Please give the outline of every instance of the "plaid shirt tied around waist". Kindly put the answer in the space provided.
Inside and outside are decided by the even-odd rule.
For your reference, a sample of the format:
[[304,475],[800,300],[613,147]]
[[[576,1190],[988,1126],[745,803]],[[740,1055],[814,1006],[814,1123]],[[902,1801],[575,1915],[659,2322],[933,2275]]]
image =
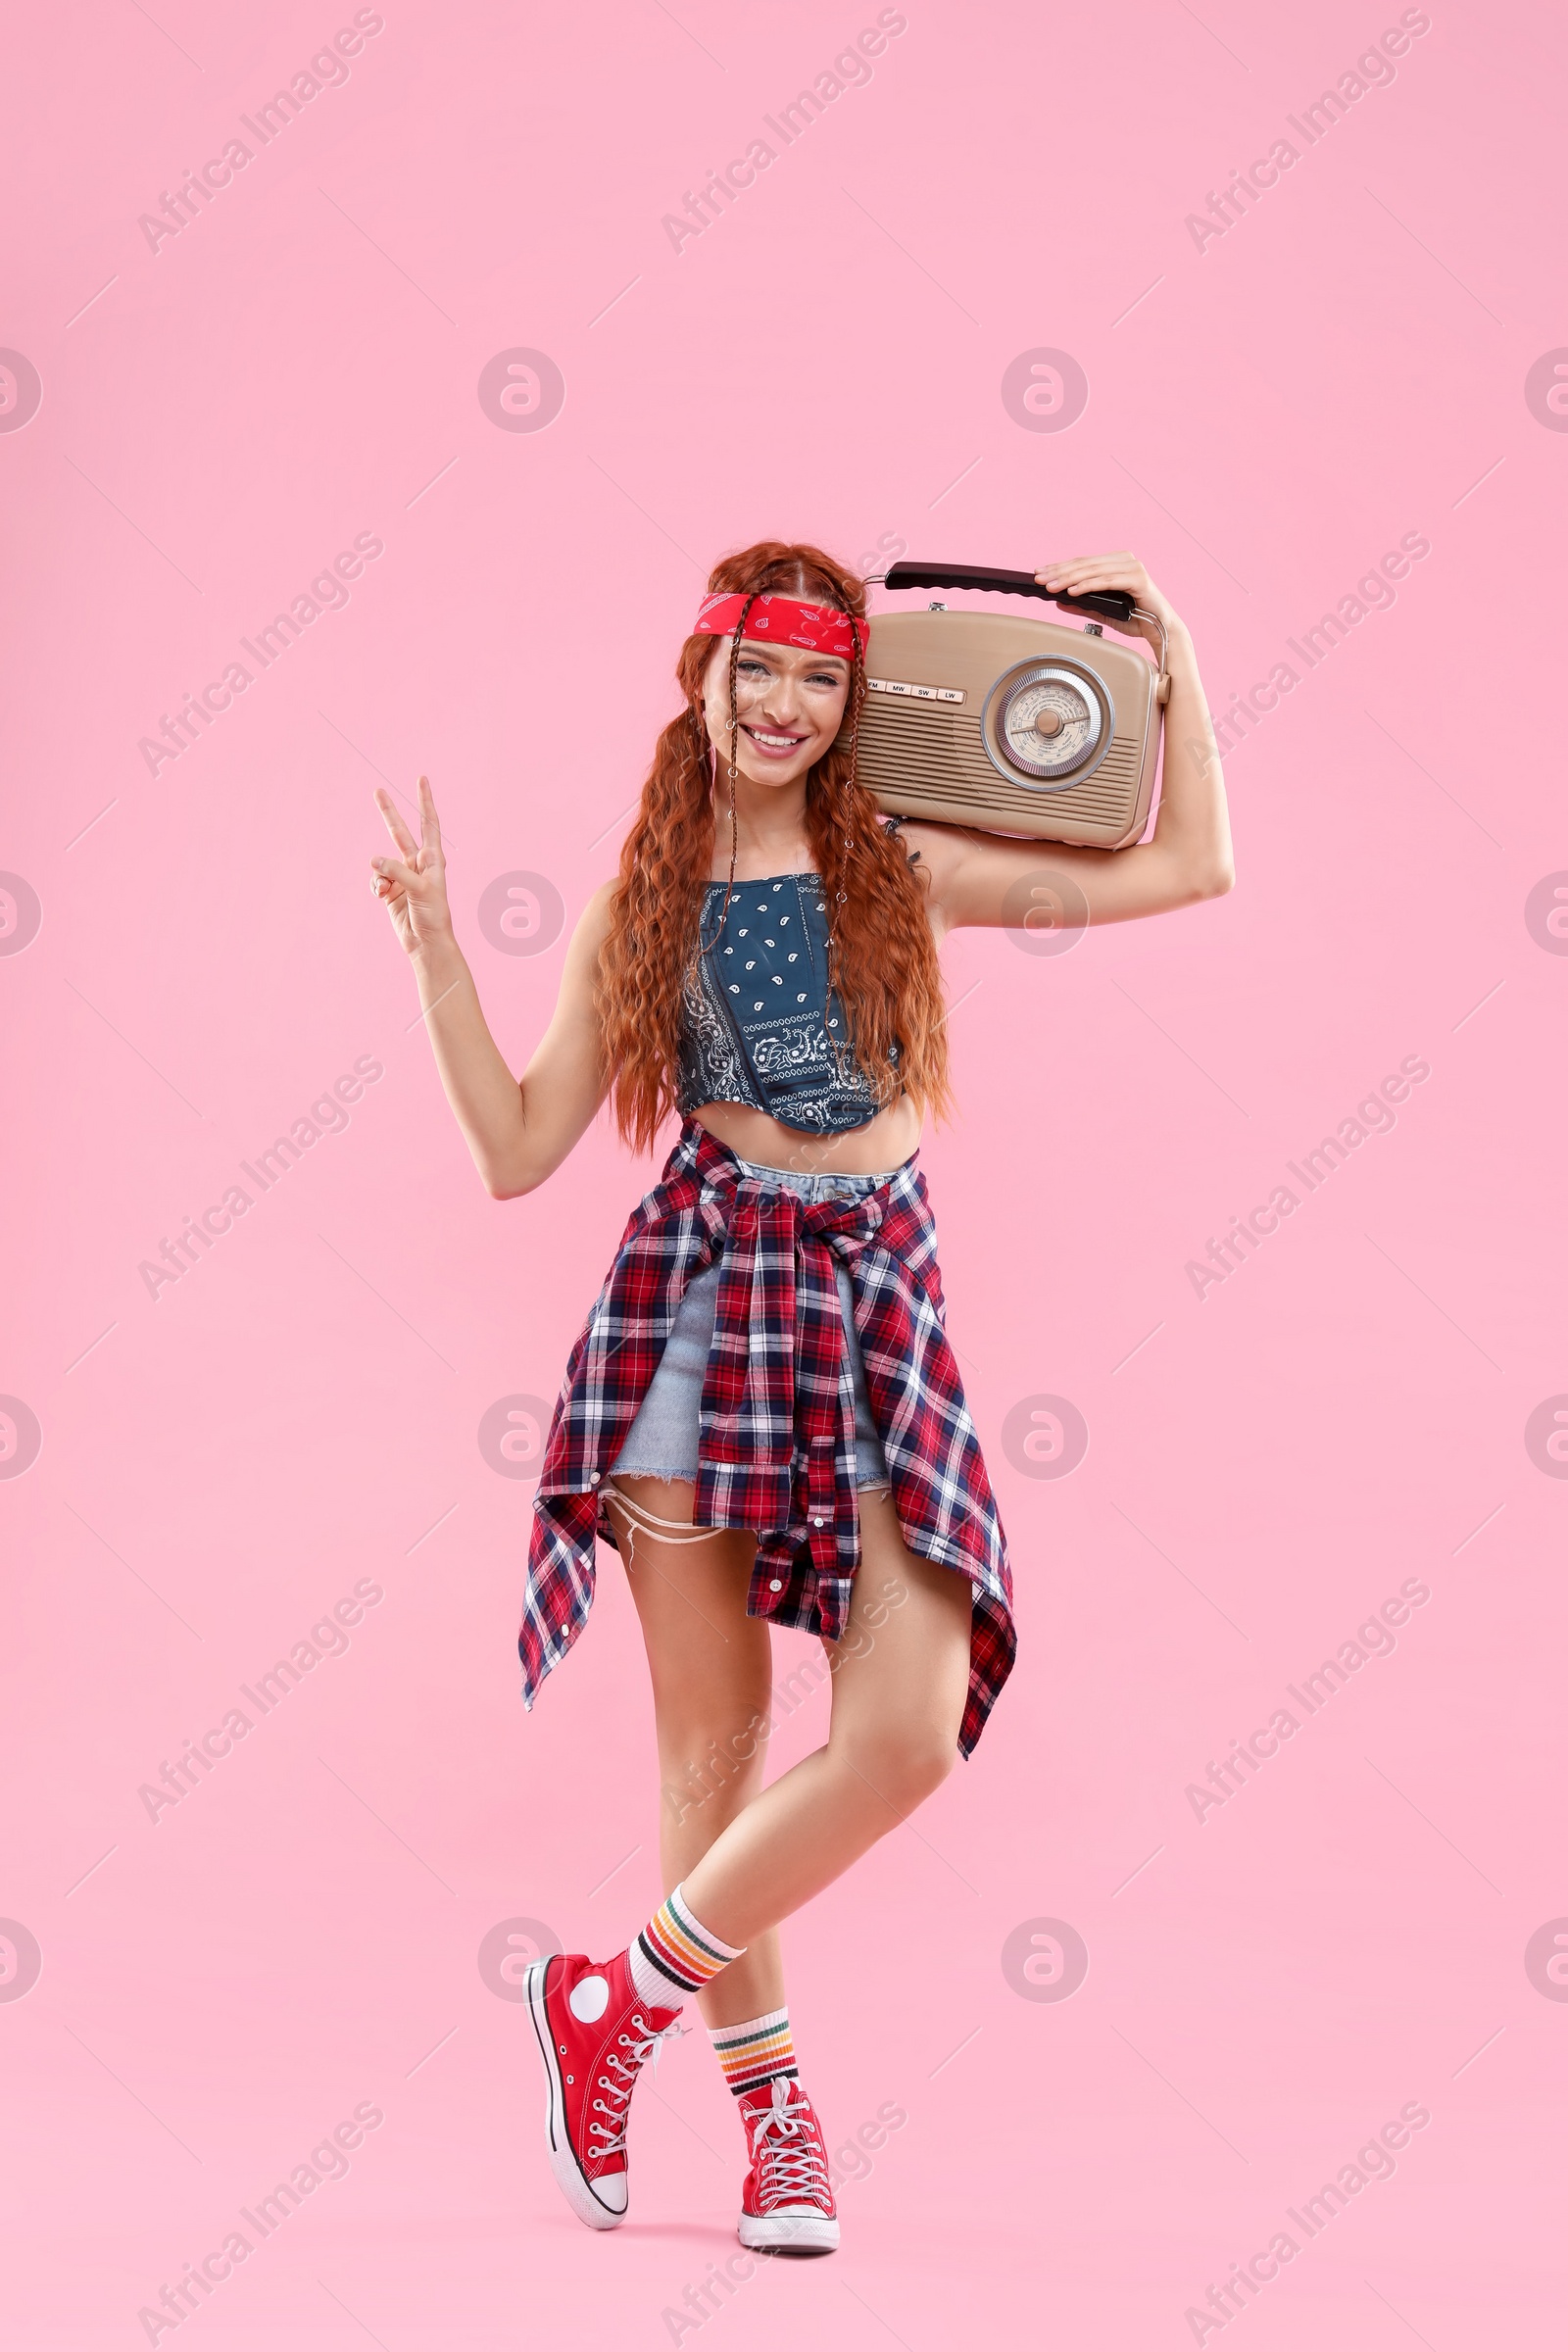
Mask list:
[[597,1540],[616,1541],[599,1494],[655,1374],[687,1284],[717,1257],[723,1260],[702,1402],[693,1525],[750,1528],[760,1535],[747,1610],[835,1642],[845,1635],[860,1546],[855,1473],[854,1392],[833,1260],[848,1267],[869,1400],[886,1454],[895,1507],[908,1550],[971,1578],[973,1593],[970,1680],[958,1747],[967,1757],[1012,1666],[1016,1643],[1005,1538],[949,1339],[926,1180],[911,1158],[882,1185],[858,1197],[814,1201],[744,1174],[727,1145],[688,1117],[657,1185],[632,1213],[606,1281],[570,1354],[548,1437],[535,1502],[519,1642],[525,1706],[582,1631],[594,1596]]

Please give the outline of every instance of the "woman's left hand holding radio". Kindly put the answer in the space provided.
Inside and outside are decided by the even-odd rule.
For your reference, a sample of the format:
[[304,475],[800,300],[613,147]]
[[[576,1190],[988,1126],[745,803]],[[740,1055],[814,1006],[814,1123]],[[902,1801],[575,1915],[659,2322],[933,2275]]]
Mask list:
[[[1154,585],[1143,564],[1128,551],[1062,561],[1035,572],[1036,582],[1055,592],[1077,595],[1117,590],[1132,596],[1136,604],[1163,624],[1168,637],[1176,634],[1183,626],[1172,608]],[[1125,634],[1140,633],[1158,649],[1158,630],[1150,623],[1135,618],[1126,624],[1106,623]]]
[[1041,928],[1072,928],[1152,914],[1222,895],[1234,885],[1234,864],[1222,770],[1190,633],[1136,555],[1120,551],[1053,562],[1034,573],[1038,583],[1057,594],[1076,596],[1116,591],[1131,596],[1148,619],[1104,620],[1103,627],[1144,637],[1168,669],[1159,800],[1152,833],[1147,840],[1114,851],[1049,841],[1024,841],[964,826],[907,821],[903,834],[930,875],[929,906],[940,930],[966,925],[1004,927],[1017,925],[1019,885],[1025,882],[1042,903]]

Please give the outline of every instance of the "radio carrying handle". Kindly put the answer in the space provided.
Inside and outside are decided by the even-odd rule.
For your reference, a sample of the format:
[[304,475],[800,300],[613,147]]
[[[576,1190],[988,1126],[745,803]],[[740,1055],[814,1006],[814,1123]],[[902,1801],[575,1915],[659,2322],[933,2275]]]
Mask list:
[[1157,616],[1141,609],[1131,595],[1120,591],[1090,592],[1080,597],[1050,591],[1032,574],[983,566],[898,562],[883,575],[868,575],[893,591],[936,586],[1031,597],[1056,605],[1063,610],[1084,613],[1125,631],[1135,617],[1151,621],[1159,633],[1156,701],[1163,708],[1170,691],[1165,625]]

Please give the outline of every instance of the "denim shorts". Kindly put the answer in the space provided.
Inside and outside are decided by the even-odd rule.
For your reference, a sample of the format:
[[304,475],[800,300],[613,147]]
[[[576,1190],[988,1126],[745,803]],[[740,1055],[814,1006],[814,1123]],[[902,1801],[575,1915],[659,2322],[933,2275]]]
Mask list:
[[[695,1482],[698,1472],[700,1403],[714,1323],[722,1260],[716,1259],[692,1280],[684,1294],[661,1360],[611,1471],[613,1476],[639,1475]],[[853,1286],[846,1265],[834,1257],[854,1391],[857,1490],[889,1485],[890,1477],[884,1449],[872,1413],[853,1312]],[[744,1176],[795,1192],[808,1200],[858,1198],[884,1184],[896,1170],[875,1174],[803,1173],[751,1162],[735,1155]]]

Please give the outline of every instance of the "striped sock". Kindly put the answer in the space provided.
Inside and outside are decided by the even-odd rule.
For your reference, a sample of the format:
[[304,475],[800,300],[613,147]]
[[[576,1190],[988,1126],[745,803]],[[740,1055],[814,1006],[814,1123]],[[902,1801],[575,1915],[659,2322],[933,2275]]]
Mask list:
[[737,2098],[767,2083],[775,2077],[799,2078],[787,2007],[781,2007],[758,2019],[709,2031],[728,2085]]
[[700,1989],[747,1948],[728,1946],[697,1920],[682,1898],[682,1888],[677,1886],[629,1947],[628,1966],[638,1997],[651,2005],[678,2009],[689,1993]]

